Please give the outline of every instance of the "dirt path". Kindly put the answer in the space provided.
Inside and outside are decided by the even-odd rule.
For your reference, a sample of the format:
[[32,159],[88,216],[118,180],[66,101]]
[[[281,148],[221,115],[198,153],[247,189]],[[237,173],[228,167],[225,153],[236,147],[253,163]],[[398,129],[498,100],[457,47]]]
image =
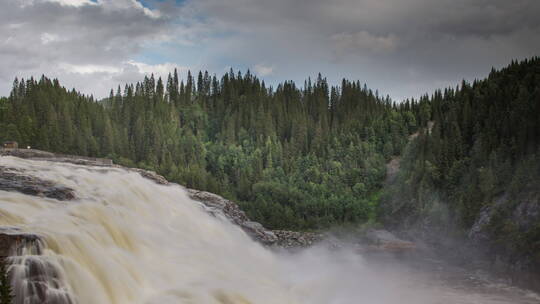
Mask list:
[[[385,183],[388,184],[394,181],[399,171],[400,167],[401,156],[395,156],[391,158],[391,159],[386,165],[386,176]],[[408,136],[408,141],[410,142],[420,135],[420,131],[418,131]],[[431,133],[432,129],[433,129],[434,123],[433,121],[429,121],[427,127],[428,133]]]

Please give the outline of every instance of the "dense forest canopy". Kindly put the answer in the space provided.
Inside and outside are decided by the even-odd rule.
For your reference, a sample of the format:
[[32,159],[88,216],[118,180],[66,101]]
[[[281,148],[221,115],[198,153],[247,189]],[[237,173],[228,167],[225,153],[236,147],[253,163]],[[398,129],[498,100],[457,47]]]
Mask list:
[[[62,87],[58,81],[43,77],[39,79],[15,80],[10,96],[0,100],[0,140],[16,140],[22,145],[55,152],[112,158],[118,163],[155,170],[169,179],[189,187],[210,191],[238,201],[251,217],[272,228],[311,229],[346,223],[363,223],[380,219],[390,223],[417,220],[440,204],[450,205],[448,217],[455,219],[465,228],[470,226],[481,208],[491,203],[500,193],[524,186],[520,179],[531,180],[531,174],[537,173],[539,133],[540,59],[532,58],[491,73],[487,79],[468,83],[397,104],[375,93],[359,83],[345,80],[338,86],[330,86],[322,75],[298,88],[294,82],[285,82],[272,89],[251,73],[229,72],[219,78],[200,71],[194,78],[189,72],[185,81],[180,81],[176,71],[165,80],[146,77],[144,81],[111,91],[110,97],[99,101]],[[383,190],[387,161],[399,155],[403,156],[401,173],[388,190]]]
[[[340,87],[331,87],[320,75],[314,82],[307,80],[303,88],[299,88],[292,82],[284,82],[275,89],[266,87],[264,83],[250,73],[227,73],[220,79],[201,72],[195,77],[188,73],[186,81],[179,81],[176,71],[164,81],[150,76],[142,82],[112,91],[110,97],[100,101],[63,88],[57,80],[41,79],[15,80],[10,96],[3,100],[0,114],[2,127],[1,140],[16,140],[23,146],[69,154],[109,157],[122,164],[155,170],[169,179],[189,187],[211,191],[240,202],[251,217],[271,227],[303,229],[325,227],[336,223],[368,221],[374,217],[377,200],[385,174],[385,163],[393,155],[399,154],[407,141],[407,136],[418,128],[417,115],[410,103],[398,106],[356,82],[343,81]],[[426,112],[419,120],[425,122],[430,114]]]
[[437,92],[430,98],[425,97],[420,103],[429,105],[433,127],[430,131],[421,128],[420,134],[404,151],[399,175],[393,184],[386,187],[380,208],[381,220],[396,227],[412,227],[420,224],[429,226],[439,234],[470,232],[472,226],[483,218],[483,237],[490,240],[491,252],[498,252],[509,258],[512,263],[524,256],[540,271],[540,223],[539,219],[540,201],[540,58],[534,58],[520,62],[513,62],[507,67],[499,71],[493,70],[487,79],[468,84],[464,81],[460,87]]
[[436,92],[429,100],[425,96],[425,103],[429,104],[433,126],[429,132],[422,128],[421,133],[405,152],[400,186],[401,202],[402,206],[393,206],[393,217],[400,213],[415,213],[418,206],[430,206],[434,197],[428,198],[429,194],[437,193],[444,194],[444,200],[452,203],[451,211],[459,213],[463,226],[470,226],[479,210],[484,206],[491,203],[499,195],[513,189],[518,192],[539,182],[540,173],[538,163],[540,140],[540,59],[534,58],[520,63],[515,62],[500,71],[493,70],[487,79],[468,84],[464,81],[460,87]]

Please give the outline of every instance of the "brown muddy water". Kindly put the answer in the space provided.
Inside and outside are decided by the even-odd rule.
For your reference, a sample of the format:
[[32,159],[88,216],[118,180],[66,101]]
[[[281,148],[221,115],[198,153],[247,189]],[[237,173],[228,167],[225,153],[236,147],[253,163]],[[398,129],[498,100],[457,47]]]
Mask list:
[[[110,169],[1,157],[0,165],[66,186],[76,191],[76,201],[67,202],[0,190],[0,226],[39,235],[43,245],[38,254],[30,250],[11,261],[16,295],[15,303],[38,304],[44,296],[56,300],[48,303],[109,304],[248,304],[441,304],[525,304],[540,303],[538,295],[490,278],[481,272],[468,271],[431,258],[408,259],[397,257],[365,256],[346,246],[338,250],[320,246],[293,253],[275,252],[250,239],[240,228],[221,217],[211,217],[201,204],[190,199],[182,187],[158,185],[138,174],[120,169]],[[38,291],[27,283],[38,275],[39,282]]]

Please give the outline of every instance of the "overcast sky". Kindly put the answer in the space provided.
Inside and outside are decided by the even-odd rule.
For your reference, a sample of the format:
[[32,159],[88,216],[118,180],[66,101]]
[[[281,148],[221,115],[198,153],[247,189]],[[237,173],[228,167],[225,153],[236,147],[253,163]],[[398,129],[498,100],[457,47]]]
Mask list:
[[100,97],[107,96],[110,88],[141,80],[148,72],[164,76],[176,67],[184,77],[187,70],[207,70],[212,74],[220,75],[231,68],[244,71],[249,69],[272,85],[285,80],[293,80],[301,84],[308,76],[315,77],[319,71],[333,83],[338,83],[342,77],[363,82],[396,100],[419,95],[441,87],[454,86],[462,79],[484,78],[492,67],[503,67],[513,59],[522,59],[540,54],[540,1],[536,0],[229,0],[142,1],[132,0],[3,0],[0,9],[0,95],[8,95],[14,78],[45,75],[58,78],[64,86]]

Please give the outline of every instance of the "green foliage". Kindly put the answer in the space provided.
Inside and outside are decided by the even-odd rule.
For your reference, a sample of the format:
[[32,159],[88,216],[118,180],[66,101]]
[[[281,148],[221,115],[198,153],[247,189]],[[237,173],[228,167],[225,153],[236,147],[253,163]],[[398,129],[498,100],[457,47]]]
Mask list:
[[519,63],[515,62],[500,71],[493,70],[488,78],[471,84],[463,82],[459,88],[435,92],[432,97],[424,96],[418,101],[410,101],[411,108],[420,126],[424,128],[405,150],[402,157],[401,173],[392,185],[386,189],[379,211],[385,222],[396,225],[413,225],[419,221],[430,222],[440,228],[450,223],[456,223],[462,231],[467,231],[477,219],[481,210],[491,210],[492,216],[488,229],[494,240],[493,246],[507,255],[525,254],[540,257],[538,227],[532,228],[516,222],[516,208],[519,203],[528,202],[537,206],[540,181],[540,58],[533,58]]
[[109,157],[120,164],[154,170],[171,180],[190,187],[217,193],[240,202],[250,217],[273,228],[315,229],[343,223],[361,223],[373,219],[377,200],[371,196],[382,188],[385,172],[385,162],[392,156],[400,153],[410,133],[416,131],[419,119],[412,104],[398,106],[356,82],[343,81],[340,87],[329,87],[326,80],[319,75],[315,82],[308,80],[302,90],[291,82],[282,83],[275,88],[269,88],[249,72],[244,75],[230,71],[220,79],[200,72],[196,82],[189,72],[186,81],[179,82],[176,72],[164,82],[151,76],[136,84],[111,92],[110,97],[100,101],[63,88],[57,81],[44,78],[15,81],[10,97],[0,100],[0,140],[16,140],[21,145],[56,152],[90,156]]
[[9,282],[8,272],[4,261],[0,260],[0,304],[12,304],[13,294],[10,281]]

